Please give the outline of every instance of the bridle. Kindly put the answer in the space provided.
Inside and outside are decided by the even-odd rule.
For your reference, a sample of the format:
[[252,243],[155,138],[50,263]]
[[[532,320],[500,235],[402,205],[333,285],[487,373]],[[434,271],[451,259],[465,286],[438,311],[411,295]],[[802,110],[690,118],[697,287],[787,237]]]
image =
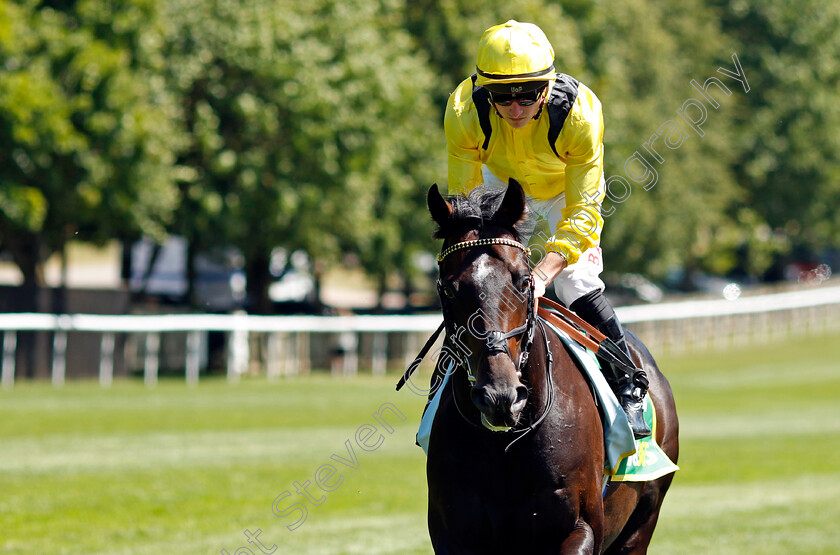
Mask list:
[[[517,370],[517,376],[521,376],[522,370],[527,363],[528,357],[533,341],[537,318],[535,307],[534,287],[533,280],[528,290],[526,323],[507,332],[499,330],[485,330],[483,334],[485,341],[478,364],[486,357],[496,353],[505,352],[514,364]],[[442,264],[448,255],[460,250],[495,245],[502,245],[511,246],[521,250],[527,258],[530,254],[530,249],[519,242],[512,239],[502,238],[487,238],[460,242],[448,247],[437,256],[438,265]],[[437,290],[441,304],[447,336],[451,338],[457,337],[454,320],[451,314],[451,304],[445,292],[442,281],[438,279],[436,283]],[[509,348],[508,340],[520,336],[524,336],[521,344],[519,360],[515,360]],[[469,362],[466,358],[460,357],[464,363],[464,368],[471,386],[475,385],[476,380]]]
[[[505,453],[518,441],[541,424],[550,412],[554,404],[553,359],[547,332],[543,323],[537,316],[534,286],[532,280],[527,299],[527,315],[525,324],[507,332],[495,330],[485,332],[486,342],[482,349],[482,357],[495,352],[506,352],[513,362],[520,376],[528,361],[529,355],[534,339],[536,327],[540,327],[546,354],[546,403],[540,416],[525,428],[504,430],[504,432],[517,435],[505,448]],[[441,303],[444,320],[427,341],[412,364],[408,366],[395,387],[398,391],[407,383],[443,330],[447,329],[447,338],[457,339],[455,325],[442,281],[438,279],[437,288]],[[451,254],[459,250],[496,245],[512,246],[521,250],[527,258],[531,250],[516,240],[504,238],[485,238],[456,243],[442,251],[437,257],[439,265]],[[459,356],[452,358],[452,364],[447,373],[463,366],[471,388],[476,380],[469,367],[469,363],[464,357]],[[514,361],[506,340],[524,334],[522,342],[519,361]],[[458,403],[453,380],[449,380],[455,405],[462,418],[471,425],[482,428],[487,428],[472,421],[462,410]]]
[[[533,279],[531,280],[527,298],[527,314],[525,324],[506,332],[499,330],[485,330],[484,335],[485,340],[479,360],[479,365],[484,357],[504,351],[514,364],[518,376],[522,376],[522,371],[527,364],[537,325],[541,328],[547,357],[546,366],[546,378],[547,398],[545,406],[540,416],[532,423],[525,428],[504,430],[504,432],[518,434],[505,448],[506,453],[513,444],[535,429],[546,417],[554,404],[554,388],[552,370],[553,359],[546,331],[543,324],[537,316]],[[460,250],[495,245],[505,245],[520,249],[526,258],[530,256],[530,249],[521,243],[512,239],[502,238],[486,238],[459,242],[442,251],[437,257],[439,266],[452,253]],[[438,278],[437,289],[441,304],[444,321],[438,332],[444,327],[447,331],[447,337],[456,337],[455,323],[452,318],[450,303],[444,289],[442,281]],[[509,348],[508,340],[522,335],[519,360],[515,360]],[[466,357],[457,357],[465,371],[471,388],[475,385],[476,379]],[[475,426],[479,426],[464,414],[457,401],[457,396],[452,384],[453,401],[462,419]],[[429,341],[435,340],[437,331]],[[426,354],[421,351],[421,358]]]

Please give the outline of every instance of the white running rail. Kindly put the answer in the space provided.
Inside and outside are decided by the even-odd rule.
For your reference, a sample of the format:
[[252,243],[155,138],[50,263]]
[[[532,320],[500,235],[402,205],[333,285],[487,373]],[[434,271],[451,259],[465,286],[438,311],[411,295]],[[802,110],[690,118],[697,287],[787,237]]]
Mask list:
[[[374,333],[372,363],[374,374],[385,373],[387,333],[402,332],[412,337],[433,332],[441,322],[441,315],[276,316],[195,314],[147,315],[119,315],[8,313],[0,315],[0,329],[3,333],[0,381],[5,389],[14,385],[17,331],[53,331],[52,381],[57,387],[64,383],[67,332],[93,332],[102,334],[99,375],[102,386],[112,383],[114,360],[114,333],[145,334],[144,377],[149,386],[156,384],[161,333],[187,332],[185,374],[188,383],[195,384],[198,380],[201,343],[199,334],[214,331],[228,333],[228,378],[234,382],[247,365],[247,333],[269,334],[268,356],[279,353],[277,335],[306,336],[310,334],[328,333],[348,335],[351,352],[359,342],[351,337],[363,333]],[[763,334],[771,338],[779,328],[814,327],[813,318],[802,320],[801,313],[813,315],[817,312],[823,328],[829,321],[836,325],[840,320],[840,286],[827,285],[790,292],[741,297],[735,300],[701,300],[620,307],[616,309],[620,320],[639,335],[653,352],[686,346],[686,334],[691,338],[687,344],[711,346],[723,342],[728,344],[739,341],[732,333],[735,329],[746,329],[753,339]],[[358,359],[353,351],[349,360],[345,360],[343,373],[355,373]],[[269,361],[267,375],[275,378],[280,372]],[[773,315],[788,315],[782,320],[773,320]],[[405,357],[413,357],[411,344]]]

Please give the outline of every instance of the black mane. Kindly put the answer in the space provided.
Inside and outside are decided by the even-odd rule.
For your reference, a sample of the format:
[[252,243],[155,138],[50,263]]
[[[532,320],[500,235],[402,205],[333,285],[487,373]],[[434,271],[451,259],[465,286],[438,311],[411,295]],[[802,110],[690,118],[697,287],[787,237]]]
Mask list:
[[468,196],[454,195],[445,197],[452,207],[452,214],[445,225],[438,225],[433,236],[438,239],[444,239],[456,229],[471,228],[480,230],[488,224],[499,225],[508,229],[518,241],[525,242],[534,230],[534,218],[527,206],[519,221],[512,223],[495,216],[507,190],[480,186],[471,191]]

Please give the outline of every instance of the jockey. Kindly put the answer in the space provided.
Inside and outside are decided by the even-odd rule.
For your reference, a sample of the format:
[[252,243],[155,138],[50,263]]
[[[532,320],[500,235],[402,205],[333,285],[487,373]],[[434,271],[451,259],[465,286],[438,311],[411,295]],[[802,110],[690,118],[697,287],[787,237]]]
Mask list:
[[[599,244],[602,227],[601,204],[605,196],[603,131],[604,127],[600,101],[590,89],[570,76],[555,72],[553,48],[537,25],[511,20],[486,30],[479,41],[476,74],[464,80],[449,97],[444,120],[447,143],[449,193],[465,195],[478,186],[505,187],[510,178],[517,180],[525,191],[529,208],[549,222],[551,237],[544,237],[545,255],[533,270],[536,297],[542,296],[551,282],[560,300],[629,354],[623,329],[603,292],[605,285],[599,276],[603,268],[603,256]],[[643,418],[643,400],[649,382],[641,368],[630,372],[602,359],[601,368],[625,412],[635,437],[644,437],[652,433]]]

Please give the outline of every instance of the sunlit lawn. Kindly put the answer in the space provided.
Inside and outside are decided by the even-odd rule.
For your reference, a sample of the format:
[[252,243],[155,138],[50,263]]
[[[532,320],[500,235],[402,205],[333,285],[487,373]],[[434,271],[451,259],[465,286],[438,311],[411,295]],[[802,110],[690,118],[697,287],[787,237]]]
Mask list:
[[[338,379],[317,375],[270,383],[259,377],[232,386],[221,380],[203,380],[197,388],[189,388],[181,381],[161,381],[154,390],[134,382],[118,382],[108,391],[91,382],[69,382],[59,391],[46,383],[18,383],[12,391],[0,391],[0,553],[224,553],[262,553],[277,545],[276,553],[431,553],[426,531],[424,456],[413,440],[423,400],[407,390],[394,392],[395,377]],[[837,553],[840,502],[840,336],[814,338],[734,352],[661,358],[660,363],[672,381],[681,415],[681,469],[665,503],[651,553]],[[407,418],[404,423],[393,411],[379,409],[388,402]],[[356,432],[367,438],[368,452],[359,447]]]

